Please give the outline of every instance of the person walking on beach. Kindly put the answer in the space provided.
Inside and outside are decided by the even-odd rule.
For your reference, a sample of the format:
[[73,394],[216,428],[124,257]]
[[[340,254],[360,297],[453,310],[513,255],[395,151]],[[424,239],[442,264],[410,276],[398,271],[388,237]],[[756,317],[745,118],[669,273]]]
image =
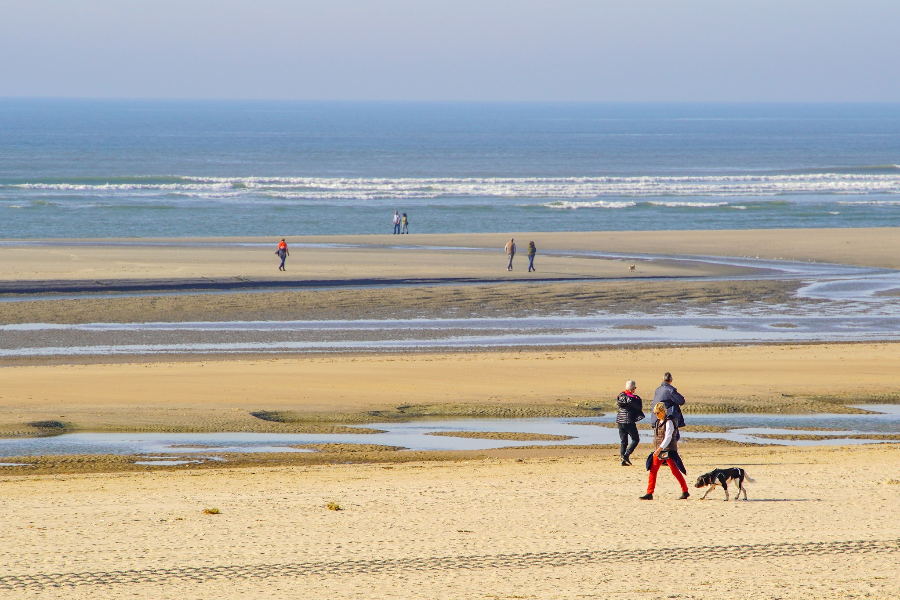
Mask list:
[[529,265],[528,272],[536,271],[533,265],[533,263],[536,253],[536,247],[534,242],[530,240],[528,247],[528,251]]
[[512,237],[505,247],[505,250],[508,256],[508,264],[507,271],[513,271],[512,265],[514,256],[516,252],[516,245]]
[[655,421],[653,422],[655,451],[647,457],[647,466],[649,473],[648,487],[646,495],[640,497],[641,500],[652,500],[656,484],[658,470],[663,463],[667,463],[672,473],[680,485],[682,493],[679,499],[686,499],[690,496],[686,482],[683,476],[686,471],[677,450],[677,442],[680,436],[674,419],[667,414],[665,405],[661,401],[654,406]]
[[663,377],[663,381],[660,386],[656,389],[653,400],[654,404],[661,403],[665,406],[667,415],[674,419],[677,427],[684,427],[685,423],[681,408],[685,403],[685,399],[672,384],[673,378],[670,372],[666,372]]
[[289,251],[286,243],[285,238],[281,238],[277,248],[276,253],[279,257],[281,261],[279,268],[280,271],[285,271],[285,261],[287,256],[289,256]]
[[393,234],[399,234],[401,225],[401,219],[397,210],[393,217]]
[[[639,444],[639,435],[636,423],[645,418],[642,408],[642,399],[634,393],[636,389],[636,381],[628,380],[625,384],[625,389],[617,398],[618,411],[616,420],[621,444],[620,453],[622,466],[631,466],[630,456]],[[628,445],[629,436],[632,441]]]
[[401,220],[402,226],[401,234],[407,234],[409,233],[408,228],[408,218],[406,213],[403,213],[402,216]]

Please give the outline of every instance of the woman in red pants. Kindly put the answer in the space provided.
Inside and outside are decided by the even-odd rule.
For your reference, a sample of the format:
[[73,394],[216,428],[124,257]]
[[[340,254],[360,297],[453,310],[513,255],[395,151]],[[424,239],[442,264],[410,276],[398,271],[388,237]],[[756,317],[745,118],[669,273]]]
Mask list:
[[677,423],[667,416],[665,404],[658,402],[654,407],[654,412],[656,419],[653,425],[654,429],[654,439],[655,451],[647,458],[647,468],[650,472],[648,486],[646,495],[639,497],[643,500],[652,500],[655,488],[658,470],[663,463],[667,463],[672,473],[680,484],[682,491],[681,499],[686,499],[690,496],[687,484],[682,474],[686,472],[677,450],[677,441],[679,437]]

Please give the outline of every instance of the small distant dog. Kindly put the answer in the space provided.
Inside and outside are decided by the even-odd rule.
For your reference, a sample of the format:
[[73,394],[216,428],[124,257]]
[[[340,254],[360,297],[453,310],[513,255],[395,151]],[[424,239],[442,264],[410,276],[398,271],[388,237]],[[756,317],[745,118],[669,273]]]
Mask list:
[[742,491],[747,501],[747,492],[743,485],[745,481],[753,483],[755,481],[749,477],[744,469],[737,467],[732,468],[722,469],[717,468],[712,471],[698,477],[695,487],[700,488],[705,486],[709,486],[705,493],[700,499],[705,499],[708,494],[719,485],[723,487],[726,496],[725,501],[729,501],[729,495],[727,483],[728,480],[736,481],[738,485],[738,492],[735,500],[739,500]]
[[631,272],[635,272],[636,268],[636,266],[635,264],[631,264],[630,266],[629,264],[629,271]]

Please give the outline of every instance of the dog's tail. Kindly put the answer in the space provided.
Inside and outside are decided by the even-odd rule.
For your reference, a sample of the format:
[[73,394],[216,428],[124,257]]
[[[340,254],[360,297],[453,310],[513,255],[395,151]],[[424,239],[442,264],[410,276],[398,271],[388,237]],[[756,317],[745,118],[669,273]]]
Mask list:
[[744,481],[746,482],[755,483],[755,480],[748,475],[745,470],[744,475]]

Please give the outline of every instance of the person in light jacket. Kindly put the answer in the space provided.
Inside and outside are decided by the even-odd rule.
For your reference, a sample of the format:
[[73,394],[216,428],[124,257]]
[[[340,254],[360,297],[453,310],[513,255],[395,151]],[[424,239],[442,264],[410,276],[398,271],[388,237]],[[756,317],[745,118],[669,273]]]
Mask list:
[[[617,400],[618,409],[616,421],[621,443],[620,454],[622,466],[631,466],[630,457],[638,445],[640,440],[636,423],[645,418],[642,408],[642,399],[635,394],[636,382],[628,379],[625,384],[625,390],[618,395]],[[631,440],[630,446],[628,442],[630,436]]]
[[653,425],[654,431],[654,442],[655,450],[647,458],[646,465],[649,475],[647,493],[639,498],[643,500],[653,500],[653,494],[655,490],[658,470],[662,464],[666,463],[680,485],[682,493],[679,499],[686,499],[690,497],[687,484],[683,476],[686,472],[682,461],[678,453],[677,444],[679,437],[678,427],[673,417],[667,415],[664,403],[660,402],[654,406],[655,421]]
[[513,271],[512,265],[514,256],[516,252],[516,245],[512,237],[505,247],[505,250],[508,256],[508,264],[507,271]]

